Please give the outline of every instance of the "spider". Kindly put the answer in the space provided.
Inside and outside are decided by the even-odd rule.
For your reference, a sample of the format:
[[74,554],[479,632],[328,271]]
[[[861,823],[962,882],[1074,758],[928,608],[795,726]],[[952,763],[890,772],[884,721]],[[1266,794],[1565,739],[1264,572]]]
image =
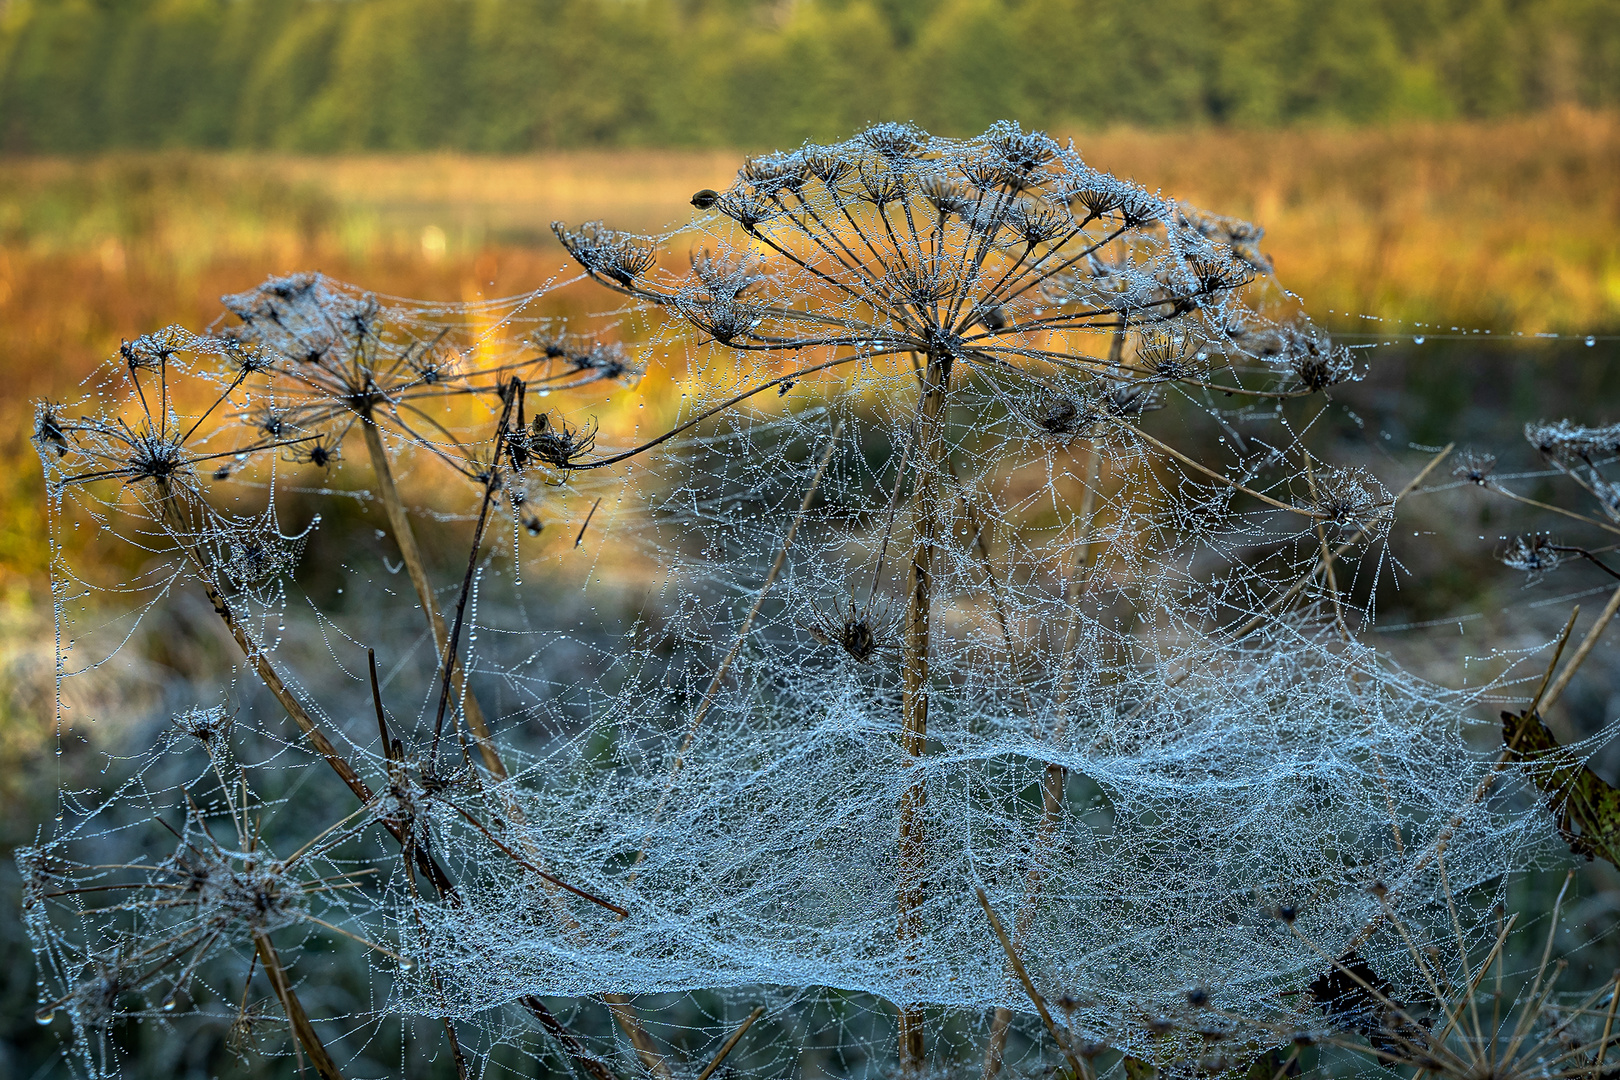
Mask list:
[[813,623],[809,628],[811,635],[821,644],[836,644],[857,662],[865,664],[873,661],[878,653],[895,647],[891,640],[898,628],[900,620],[898,616],[891,617],[887,608],[874,612],[870,610],[870,602],[858,611],[852,595],[846,602],[845,612],[815,610]]
[[295,464],[309,464],[321,469],[326,469],[339,459],[340,453],[337,438],[322,433],[305,443],[292,446],[286,459]]

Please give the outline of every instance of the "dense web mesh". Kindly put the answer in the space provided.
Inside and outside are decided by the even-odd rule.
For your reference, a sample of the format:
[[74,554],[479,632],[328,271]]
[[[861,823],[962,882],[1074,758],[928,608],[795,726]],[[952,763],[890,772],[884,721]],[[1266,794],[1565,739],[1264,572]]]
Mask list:
[[[699,1067],[757,1002],[777,1033],[731,1060],[742,1071],[869,1071],[893,1060],[892,1007],[904,1040],[925,1019],[936,1062],[1009,1038],[1008,1068],[1036,1070],[1055,1053],[1008,961],[1012,950],[1073,1039],[1192,1069],[1196,1009],[1321,1025],[1294,994],[1342,955],[1364,955],[1397,987],[1412,980],[1405,945],[1381,927],[1392,910],[1422,933],[1438,903],[1539,858],[1551,833],[1545,816],[1526,812],[1483,719],[1498,685],[1458,693],[1421,682],[1361,642],[1398,497],[1389,484],[1318,458],[1307,442],[1324,393],[1356,369],[1271,278],[1257,227],[1198,211],[1085,167],[1073,149],[1007,125],[963,142],[884,124],[846,143],[749,161],[727,192],[700,191],[678,269],[656,241],[589,225],[557,232],[589,277],[620,296],[615,312],[568,326],[538,318],[537,297],[482,307],[417,305],[371,297],[314,275],[278,280],[226,301],[232,316],[206,338],[172,331],[131,343],[75,406],[41,406],[36,430],[63,545],[55,571],[64,638],[64,693],[147,613],[198,581],[244,660],[226,705],[192,701],[112,797],[90,804],[67,792],[60,834],[23,855],[47,1008],[69,1011],[90,1073],[117,1072],[105,1039],[113,1016],[246,1015],[243,967],[293,965],[302,940],[367,941],[372,999],[316,1018],[353,1056],[400,1016],[449,1021],[482,1068],[546,1052],[593,1076],[603,1060],[667,1071],[659,1043]],[[64,538],[82,524],[146,554],[127,582],[98,581]],[[332,565],[312,566],[304,551],[336,522],[354,532]],[[468,546],[444,565],[410,554],[416,530]],[[563,998],[606,1001],[625,1036],[617,1043]],[[1249,1052],[1274,1041],[1274,1023],[1244,1035]],[[249,807],[285,807],[262,835]],[[1003,948],[977,890],[1009,931]]]

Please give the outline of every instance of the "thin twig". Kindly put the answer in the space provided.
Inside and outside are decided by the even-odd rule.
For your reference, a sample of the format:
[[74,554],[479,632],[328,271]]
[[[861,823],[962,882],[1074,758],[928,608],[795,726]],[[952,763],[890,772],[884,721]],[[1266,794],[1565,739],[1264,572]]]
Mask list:
[[1620,588],[1617,588],[1592,626],[1583,638],[1572,658],[1546,692],[1541,704],[1542,711],[1549,709],[1556,703],[1577,671],[1596,644],[1598,639],[1610,621],[1620,609]]
[[986,914],[1010,964],[1039,1015],[1072,1068],[1075,1078],[1083,1075],[1079,1062],[1070,1047],[1067,1035],[1055,1023],[1042,997],[1036,989],[1003,926],[989,903],[986,893],[982,887],[976,887],[976,894],[979,902]]
[[695,1080],[708,1080],[719,1067],[750,1027],[765,1011],[764,1006],[757,1006],[740,1024],[718,1051],[713,1059],[697,1076]]
[[497,423],[494,446],[469,556],[468,564],[457,605],[455,620],[441,666],[443,670],[440,695],[429,757],[430,762],[437,763],[437,752],[452,685],[452,673],[456,664],[460,636],[490,507],[499,484],[501,455],[507,431],[507,423],[518,395],[515,390],[521,383],[514,378],[514,393],[506,394],[504,406]]
[[276,995],[282,1005],[297,1041],[309,1058],[313,1067],[322,1080],[342,1080],[342,1075],[335,1062],[320,1040],[288,979],[279,957],[266,934],[254,933],[256,957],[262,963]]

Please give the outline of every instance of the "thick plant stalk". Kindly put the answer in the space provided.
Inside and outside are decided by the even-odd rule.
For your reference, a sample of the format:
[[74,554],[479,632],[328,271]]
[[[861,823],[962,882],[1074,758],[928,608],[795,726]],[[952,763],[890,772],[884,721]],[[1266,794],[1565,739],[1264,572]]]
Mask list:
[[[383,504],[398,547],[434,639],[435,653],[440,663],[444,664],[449,632],[428,579],[424,562],[392,473],[390,461],[379,430],[370,414],[363,416],[361,426]],[[452,663],[451,674],[453,688],[463,705],[463,712],[487,770],[500,781],[506,779],[508,773],[493,743],[492,735],[476,698],[465,686],[465,674],[457,657]]]
[[278,955],[268,937],[261,933],[254,933],[256,953],[287,1016],[297,1041],[307,1055],[316,1073],[324,1080],[342,1080],[342,1075],[335,1062],[319,1039],[287,977]]
[[[924,375],[924,386],[917,417],[918,461],[914,493],[915,539],[907,585],[907,605],[903,625],[903,681],[901,749],[910,758],[920,757],[926,747],[934,555],[940,524],[941,463],[945,452],[941,418],[953,360],[948,352],[930,352]],[[917,910],[924,901],[921,884],[927,859],[921,818],[926,792],[920,779],[904,791],[899,810],[898,859],[899,863],[897,936],[903,948],[922,936],[923,928]],[[902,1072],[915,1075],[922,1068],[924,1056],[923,1017],[916,1005],[900,1004],[898,1022],[898,1050]]]

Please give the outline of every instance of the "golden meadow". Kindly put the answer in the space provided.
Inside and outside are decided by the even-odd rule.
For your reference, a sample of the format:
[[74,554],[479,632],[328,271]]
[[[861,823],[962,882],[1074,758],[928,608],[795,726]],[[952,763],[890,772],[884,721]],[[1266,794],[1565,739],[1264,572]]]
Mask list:
[[[0,160],[0,449],[6,465],[0,499],[0,581],[13,616],[39,598],[46,558],[40,481],[30,445],[32,399],[71,396],[75,383],[124,339],[175,322],[200,330],[219,316],[218,296],[245,288],[272,274],[314,268],[383,293],[453,300],[524,292],[568,271],[548,223],[601,218],[618,227],[656,231],[685,221],[691,191],[726,185],[743,152],[592,151],[503,158],[444,155],[315,157],[181,153]],[[1356,129],[1113,131],[1074,136],[1089,163],[1217,211],[1262,223],[1281,283],[1303,296],[1313,316],[1339,330],[1424,332],[1415,324],[1501,333],[1598,333],[1620,324],[1620,115],[1567,111],[1507,121]],[[565,290],[546,300],[560,311],[587,302],[587,293]]]

